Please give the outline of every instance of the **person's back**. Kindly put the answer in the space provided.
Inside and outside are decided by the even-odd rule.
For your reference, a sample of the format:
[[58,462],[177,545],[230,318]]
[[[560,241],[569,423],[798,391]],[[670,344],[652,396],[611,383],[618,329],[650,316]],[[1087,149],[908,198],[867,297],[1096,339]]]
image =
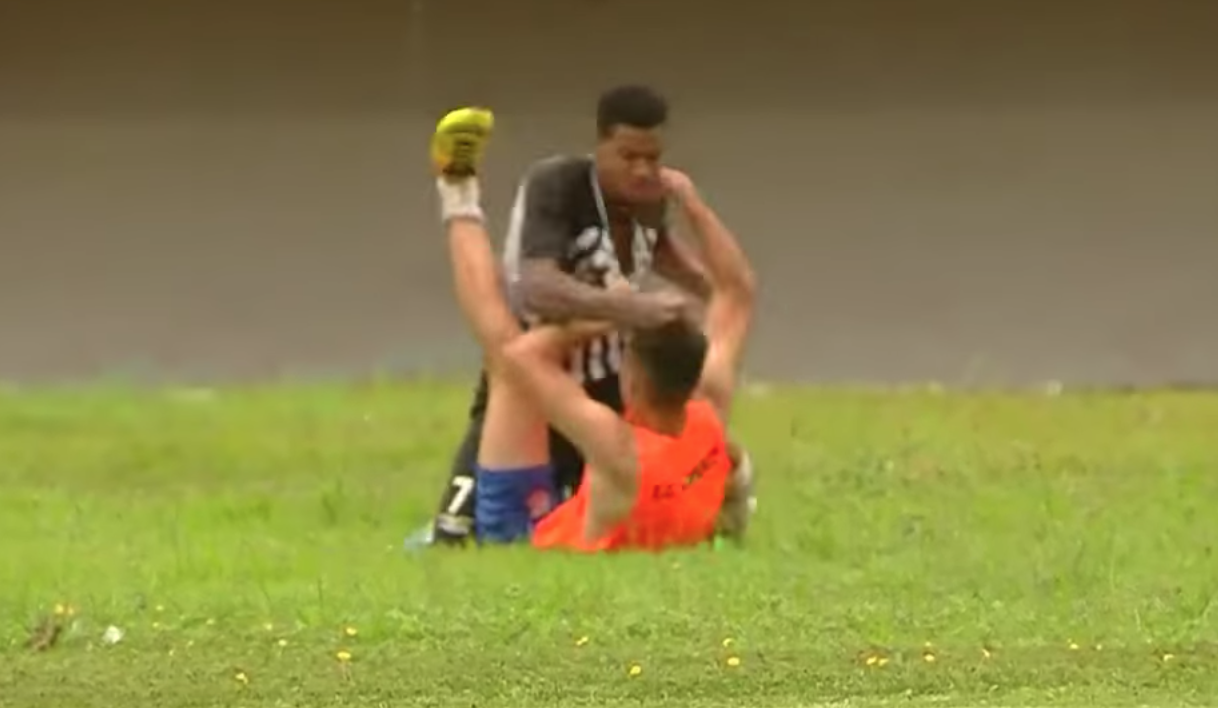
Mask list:
[[722,505],[732,467],[724,427],[714,407],[703,400],[693,400],[685,405],[686,421],[680,437],[670,437],[638,425],[632,425],[639,463],[639,488],[632,507],[626,518],[593,542],[585,539],[590,492],[587,477],[575,495],[538,523],[533,535],[533,546],[540,548],[561,548],[587,552],[611,550],[661,550],[672,547],[695,545],[710,540]]

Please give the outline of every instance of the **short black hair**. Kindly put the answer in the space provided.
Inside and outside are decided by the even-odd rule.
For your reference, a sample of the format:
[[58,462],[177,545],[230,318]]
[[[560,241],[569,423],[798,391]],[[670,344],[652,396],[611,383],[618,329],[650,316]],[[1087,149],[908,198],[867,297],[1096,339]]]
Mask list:
[[706,336],[694,322],[682,317],[658,328],[633,331],[630,340],[630,349],[646,376],[652,404],[665,407],[683,406],[693,395],[699,384],[709,345]]
[[668,119],[668,101],[654,89],[643,85],[623,85],[608,90],[601,94],[597,108],[597,129],[599,137],[607,137],[617,126],[626,126],[642,129],[652,129],[664,125]]

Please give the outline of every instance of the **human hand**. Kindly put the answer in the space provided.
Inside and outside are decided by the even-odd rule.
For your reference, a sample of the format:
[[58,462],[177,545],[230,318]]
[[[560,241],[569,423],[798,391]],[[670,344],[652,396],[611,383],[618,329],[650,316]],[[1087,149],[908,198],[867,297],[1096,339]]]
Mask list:
[[619,274],[611,274],[605,277],[605,288],[611,292],[620,293],[626,293],[633,290],[633,286],[627,278]]
[[664,187],[666,195],[684,203],[697,197],[697,190],[690,177],[685,173],[674,168],[664,167],[661,171],[661,181]]
[[666,289],[657,291],[635,294],[632,298],[632,304],[628,325],[634,329],[654,329],[665,325],[685,316],[690,309],[690,301],[686,295],[674,289]]

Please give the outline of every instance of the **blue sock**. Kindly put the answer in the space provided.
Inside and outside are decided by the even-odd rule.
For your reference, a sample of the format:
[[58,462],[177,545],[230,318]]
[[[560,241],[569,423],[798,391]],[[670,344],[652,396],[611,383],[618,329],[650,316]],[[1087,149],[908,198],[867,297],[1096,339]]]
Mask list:
[[552,468],[547,465],[528,468],[490,471],[479,467],[476,472],[475,501],[476,537],[479,542],[510,543],[528,538],[535,522],[547,513],[555,503],[556,497]]

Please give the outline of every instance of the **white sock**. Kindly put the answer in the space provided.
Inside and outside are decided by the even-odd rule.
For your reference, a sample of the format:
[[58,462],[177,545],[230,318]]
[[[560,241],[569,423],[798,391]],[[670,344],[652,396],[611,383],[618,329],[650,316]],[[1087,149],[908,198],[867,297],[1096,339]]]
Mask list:
[[747,505],[750,515],[756,512],[757,502],[757,498],[755,493],[754,472],[753,464],[750,456],[748,452],[742,448],[739,462],[734,472],[737,482],[747,495]]
[[455,218],[468,218],[482,221],[484,216],[480,203],[480,188],[478,180],[472,177],[455,180],[443,177],[437,179],[437,189],[441,204],[441,219],[446,222]]

